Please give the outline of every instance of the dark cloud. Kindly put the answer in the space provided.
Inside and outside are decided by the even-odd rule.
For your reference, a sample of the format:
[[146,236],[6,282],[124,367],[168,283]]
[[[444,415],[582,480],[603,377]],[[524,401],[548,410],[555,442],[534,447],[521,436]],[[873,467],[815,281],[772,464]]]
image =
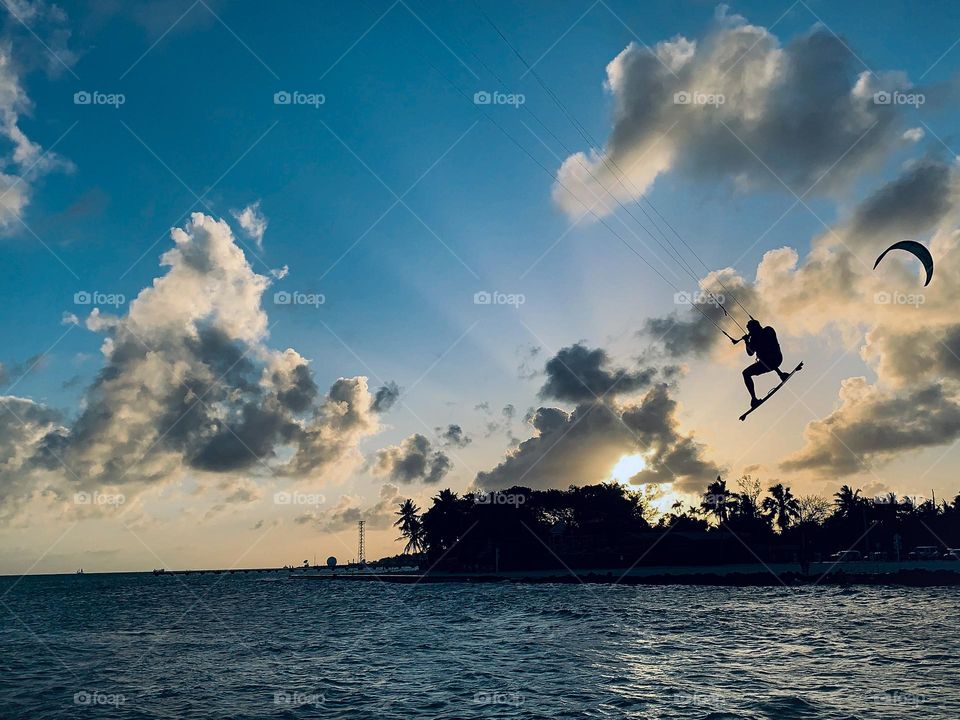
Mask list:
[[453,446],[461,448],[465,447],[471,443],[472,439],[464,433],[460,425],[456,424],[449,424],[445,430],[442,428],[437,428],[437,431],[446,446]]
[[946,164],[932,160],[924,160],[914,164],[905,172],[873,193],[854,213],[850,224],[852,237],[877,248],[877,255],[884,248],[879,246],[879,242],[896,239],[910,238],[930,230],[951,208],[956,190],[953,185],[950,169]]
[[784,470],[811,470],[828,477],[855,474],[904,453],[951,442],[960,437],[960,395],[944,383],[937,382],[895,391],[887,391],[868,384],[864,377],[845,379],[840,394],[841,406],[825,418],[811,422],[805,429],[805,446],[781,465]]
[[547,379],[540,391],[541,398],[573,402],[593,401],[598,398],[612,397],[637,391],[649,386],[656,374],[655,368],[639,368],[633,371],[622,368],[611,368],[609,357],[604,349],[590,349],[578,343],[558,351],[545,365]]
[[431,484],[439,482],[450,469],[451,463],[448,456],[440,450],[433,450],[430,441],[422,434],[413,434],[405,439],[397,446],[387,447],[377,452],[375,470],[379,474],[385,475],[395,482],[406,484],[417,482]]
[[672,482],[680,490],[699,489],[720,471],[715,464],[705,459],[705,448],[691,438],[680,433],[676,416],[676,403],[670,396],[668,387],[662,384],[651,388],[639,402],[621,407],[611,403],[580,403],[571,414],[559,408],[541,407],[532,416],[531,423],[536,434],[520,443],[494,470],[477,473],[476,486],[486,490],[504,489],[516,485],[538,488],[565,488],[572,484],[581,485],[606,481],[612,468],[624,454],[645,453],[648,467],[633,480],[637,483]]
[[23,362],[8,366],[0,362],[0,384],[7,384],[18,380],[28,374],[37,370],[46,367],[48,363],[48,355],[41,353],[30,357]]
[[372,408],[374,412],[381,413],[385,412],[393,406],[399,398],[400,394],[400,387],[394,382],[391,381],[378,388],[375,394]]

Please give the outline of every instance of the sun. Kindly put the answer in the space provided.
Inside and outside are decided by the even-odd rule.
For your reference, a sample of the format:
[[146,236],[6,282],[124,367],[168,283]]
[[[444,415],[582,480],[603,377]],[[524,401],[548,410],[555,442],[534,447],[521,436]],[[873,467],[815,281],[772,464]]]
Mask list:
[[610,471],[610,479],[622,484],[629,485],[631,479],[646,467],[646,461],[642,454],[623,455]]
[[678,499],[682,499],[677,493],[673,492],[669,485],[653,484],[632,484],[630,480],[646,468],[646,460],[642,454],[636,453],[622,456],[610,471],[610,480],[627,486],[631,489],[641,491],[646,497],[650,507],[660,514],[665,514],[671,511],[673,505]]

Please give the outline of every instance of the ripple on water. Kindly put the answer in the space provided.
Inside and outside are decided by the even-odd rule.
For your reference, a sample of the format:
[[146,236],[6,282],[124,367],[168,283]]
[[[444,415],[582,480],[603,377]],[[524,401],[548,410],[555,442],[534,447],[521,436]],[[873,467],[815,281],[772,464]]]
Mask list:
[[[633,587],[558,585],[444,585],[392,586],[375,583],[311,583],[243,576],[191,576],[183,578],[117,575],[76,578],[25,578],[4,598],[11,611],[0,618],[1,718],[64,718],[109,716],[153,718],[533,718],[551,717],[729,719],[960,718],[960,695],[955,680],[960,664],[952,634],[945,632],[942,619],[955,616],[958,589]],[[78,692],[97,699],[88,706],[74,704]],[[122,708],[95,703],[123,697]],[[10,585],[0,579],[0,595]]]

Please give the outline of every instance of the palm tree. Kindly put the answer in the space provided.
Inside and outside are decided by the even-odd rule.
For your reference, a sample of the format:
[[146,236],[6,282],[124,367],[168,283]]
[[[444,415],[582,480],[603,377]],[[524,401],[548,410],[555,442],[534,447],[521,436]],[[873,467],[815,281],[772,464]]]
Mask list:
[[801,511],[800,502],[793,495],[789,487],[784,487],[781,482],[769,488],[770,497],[764,498],[762,508],[775,522],[781,533],[785,532],[792,520],[799,519]]
[[726,486],[726,482],[718,476],[715,482],[711,483],[706,489],[701,502],[701,509],[706,513],[714,515],[720,525],[724,524],[728,519],[730,511],[735,505],[734,494],[729,491]]
[[407,499],[399,505],[399,510],[396,514],[398,518],[394,525],[400,527],[401,537],[397,540],[406,538],[407,542],[403,552],[405,554],[422,551],[424,543],[422,522],[420,516],[420,509],[411,499]]
[[842,517],[850,518],[863,505],[863,500],[860,496],[860,489],[854,490],[849,485],[843,485],[838,492],[834,494],[836,508],[836,514]]

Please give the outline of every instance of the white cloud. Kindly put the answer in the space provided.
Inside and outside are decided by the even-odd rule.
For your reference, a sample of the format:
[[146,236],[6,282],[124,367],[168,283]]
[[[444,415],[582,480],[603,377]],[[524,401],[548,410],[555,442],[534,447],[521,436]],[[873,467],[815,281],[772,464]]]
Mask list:
[[833,192],[913,137],[902,137],[902,105],[875,102],[875,92],[910,90],[910,83],[901,72],[868,74],[842,40],[820,26],[784,45],[769,31],[721,8],[714,26],[700,42],[679,36],[650,48],[632,42],[608,64],[605,86],[613,98],[613,125],[604,147],[570,155],[560,167],[553,193],[558,206],[575,218],[596,202],[599,215],[614,211],[617,199],[631,201],[647,191],[660,174],[672,170],[690,179],[712,182],[731,180],[738,189],[782,189],[782,181],[800,194],[816,184],[815,192]]
[[259,249],[263,250],[263,238],[269,222],[260,209],[261,202],[258,200],[240,211],[232,210],[231,213],[237,221],[247,236],[251,238],[256,244]]

